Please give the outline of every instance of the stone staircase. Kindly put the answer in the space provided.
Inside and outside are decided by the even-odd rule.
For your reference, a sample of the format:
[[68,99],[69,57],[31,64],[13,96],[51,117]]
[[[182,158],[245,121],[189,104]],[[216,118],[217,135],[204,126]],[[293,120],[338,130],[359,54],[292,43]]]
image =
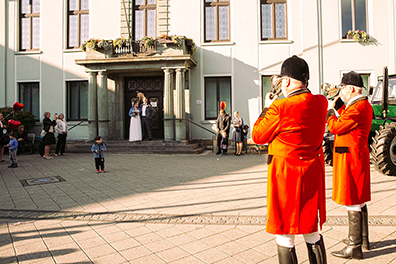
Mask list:
[[[206,150],[206,146],[204,146],[200,140],[182,141],[172,141],[156,140],[148,141],[130,142],[127,140],[109,140],[104,142],[107,148],[107,153],[147,153],[170,154],[200,154]],[[68,144],[66,152],[73,153],[90,153],[93,142],[80,142],[80,144]]]

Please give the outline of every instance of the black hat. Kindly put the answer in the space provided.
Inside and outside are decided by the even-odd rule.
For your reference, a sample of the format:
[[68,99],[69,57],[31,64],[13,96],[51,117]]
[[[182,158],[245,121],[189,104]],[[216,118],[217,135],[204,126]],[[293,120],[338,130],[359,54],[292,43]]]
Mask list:
[[362,77],[357,73],[353,71],[351,71],[344,75],[343,76],[341,82],[342,85],[351,85],[359,87],[364,87]]
[[290,57],[284,61],[281,67],[281,71],[280,75],[283,76],[287,76],[305,83],[309,80],[309,69],[308,65],[305,60],[295,55],[291,56],[293,57]]

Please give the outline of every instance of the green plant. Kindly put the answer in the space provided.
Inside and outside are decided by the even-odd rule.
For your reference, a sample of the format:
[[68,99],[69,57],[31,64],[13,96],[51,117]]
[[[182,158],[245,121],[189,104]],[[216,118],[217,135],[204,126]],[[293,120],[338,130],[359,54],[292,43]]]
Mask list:
[[358,30],[349,30],[347,34],[348,35],[352,35],[355,42],[370,42],[370,35],[365,32],[366,31]]
[[85,52],[87,48],[91,50],[106,51],[107,51],[110,49],[112,41],[113,40],[96,39],[92,38],[86,41],[81,45],[81,49]]
[[[12,119],[16,121],[20,121],[23,126],[24,124],[25,130],[25,131],[29,132],[35,125],[36,122],[35,117],[30,111],[26,111],[22,110],[20,111],[15,111],[13,116],[12,114],[8,117],[6,121]],[[3,115],[5,117],[12,112],[12,107],[3,107],[5,108],[0,108],[0,111]]]
[[146,37],[142,38],[142,42],[143,41],[145,42],[144,46],[147,48],[151,48],[155,47],[156,43],[156,39],[153,38],[149,36],[144,36]]
[[186,43],[188,50],[189,54],[193,55],[195,52],[197,48],[197,47],[194,41],[192,40],[194,39],[188,38],[186,39]]
[[113,42],[114,47],[116,47],[120,48],[125,47],[127,43],[127,39],[123,38],[125,37],[119,37],[121,38],[116,38]]

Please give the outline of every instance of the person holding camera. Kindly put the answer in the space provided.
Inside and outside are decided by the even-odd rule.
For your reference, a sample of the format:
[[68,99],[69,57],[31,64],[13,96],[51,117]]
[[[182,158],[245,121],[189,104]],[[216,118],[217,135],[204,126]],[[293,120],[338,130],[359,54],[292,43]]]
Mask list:
[[267,217],[266,232],[275,234],[277,246],[279,264],[293,264],[298,263],[295,247],[295,235],[303,234],[308,251],[309,263],[315,263],[326,264],[327,260],[323,238],[319,232],[326,219],[325,174],[322,144],[326,121],[328,100],[322,95],[313,95],[307,87],[309,78],[309,67],[305,60],[296,56],[292,56],[284,61],[281,67],[280,87],[285,98],[277,100],[277,96],[271,93],[266,94],[265,107],[254,125],[252,132],[252,138],[255,143],[261,145],[269,143],[268,152],[267,195]]

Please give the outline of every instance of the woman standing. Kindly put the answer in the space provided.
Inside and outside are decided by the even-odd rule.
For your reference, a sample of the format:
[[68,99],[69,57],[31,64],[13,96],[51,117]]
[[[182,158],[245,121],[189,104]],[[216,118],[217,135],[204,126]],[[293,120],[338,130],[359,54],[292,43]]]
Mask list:
[[3,156],[4,152],[4,145],[9,144],[5,142],[6,136],[7,138],[7,133],[6,124],[2,113],[0,113],[0,129],[1,127],[0,136],[0,162],[4,162]]
[[49,153],[50,151],[51,145],[56,143],[54,133],[54,126],[56,126],[56,122],[57,118],[56,114],[53,121],[50,120],[51,113],[49,111],[45,111],[44,114],[43,125],[43,129],[46,133],[42,140],[42,141],[45,146],[44,151],[44,156],[42,156],[46,159],[51,159],[51,157]]
[[129,141],[131,142],[136,141],[140,141],[142,140],[141,125],[140,114],[140,110],[138,104],[138,102],[135,102],[133,107],[131,108],[129,112],[129,116],[131,117],[130,122],[130,126]]
[[239,116],[239,112],[235,110],[234,115],[233,125],[234,129],[233,132],[233,136],[232,140],[236,143],[236,150],[235,155],[240,156],[242,151],[243,143],[243,130],[242,132],[243,121]]
[[59,117],[56,122],[57,122],[56,126],[56,130],[58,134],[58,141],[56,147],[55,156],[62,155],[63,155],[64,151],[65,151],[65,147],[67,135],[67,125],[65,121],[64,120],[64,115],[62,112],[59,116]]

